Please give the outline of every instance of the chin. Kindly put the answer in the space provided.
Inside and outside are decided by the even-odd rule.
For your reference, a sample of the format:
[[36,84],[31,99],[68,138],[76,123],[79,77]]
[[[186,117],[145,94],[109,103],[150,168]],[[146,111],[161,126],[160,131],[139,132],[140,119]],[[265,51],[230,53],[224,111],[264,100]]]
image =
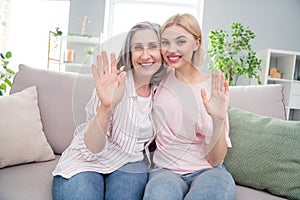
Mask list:
[[172,63],[171,65],[169,62],[168,67],[176,69],[180,67],[180,65]]

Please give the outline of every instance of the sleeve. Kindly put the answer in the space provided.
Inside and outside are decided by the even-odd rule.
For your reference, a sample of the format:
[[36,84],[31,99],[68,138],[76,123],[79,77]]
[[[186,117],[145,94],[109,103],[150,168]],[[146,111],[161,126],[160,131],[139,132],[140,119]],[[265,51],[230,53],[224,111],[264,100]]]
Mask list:
[[[212,136],[213,130],[213,125],[211,117],[207,117],[209,118],[207,121],[205,126],[202,126],[202,135],[206,136],[205,137],[205,143],[208,144],[209,144]],[[228,147],[232,147],[231,141],[229,135],[229,121],[228,114],[227,114],[225,122],[225,138],[227,146]],[[198,123],[198,130],[200,129],[199,122]],[[203,121],[202,123],[204,123]]]
[[225,125],[225,135],[226,139],[225,137],[226,141],[227,147],[232,147],[231,141],[229,135],[230,130],[229,129],[229,120],[228,113],[227,113]]
[[[84,135],[90,124],[93,120],[96,114],[97,108],[99,104],[99,100],[95,90],[94,90],[90,99],[85,108],[86,114],[86,121],[77,126],[74,133],[74,137],[72,143],[73,148],[79,151],[84,160],[91,161],[93,161],[98,159],[104,152],[106,148],[105,147],[103,151],[96,153],[91,152],[87,147],[84,141]],[[111,125],[111,121],[108,126],[108,130],[110,130]],[[106,141],[106,146],[107,144],[107,139]],[[109,131],[106,132],[109,133]]]

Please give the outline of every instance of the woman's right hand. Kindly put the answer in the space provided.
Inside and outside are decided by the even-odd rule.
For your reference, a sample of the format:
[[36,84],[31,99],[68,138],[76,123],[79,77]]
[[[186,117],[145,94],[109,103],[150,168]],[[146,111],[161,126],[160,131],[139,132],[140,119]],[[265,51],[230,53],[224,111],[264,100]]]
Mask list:
[[95,87],[102,106],[104,108],[113,110],[118,103],[122,100],[125,90],[125,86],[126,72],[122,72],[118,75],[116,56],[112,53],[110,57],[111,61],[109,65],[108,57],[106,52],[102,50],[101,55],[97,55],[97,64],[92,64],[92,71]]

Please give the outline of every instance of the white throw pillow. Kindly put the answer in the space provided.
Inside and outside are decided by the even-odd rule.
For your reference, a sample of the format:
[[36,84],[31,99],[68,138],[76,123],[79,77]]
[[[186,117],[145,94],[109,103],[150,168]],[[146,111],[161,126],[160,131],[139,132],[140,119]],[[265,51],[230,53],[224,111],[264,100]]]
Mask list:
[[43,131],[38,103],[37,92],[36,86],[32,86],[21,91],[7,96],[0,97],[0,168],[24,163],[44,161],[50,160],[55,158],[53,151],[48,142]]

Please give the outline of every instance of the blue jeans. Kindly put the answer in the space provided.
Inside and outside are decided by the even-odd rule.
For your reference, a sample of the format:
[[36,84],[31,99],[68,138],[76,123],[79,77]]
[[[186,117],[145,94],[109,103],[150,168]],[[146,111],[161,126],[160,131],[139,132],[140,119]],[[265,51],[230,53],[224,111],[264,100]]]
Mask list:
[[231,200],[235,199],[235,183],[231,175],[225,168],[222,164],[216,167],[200,170],[193,173],[183,175],[179,175],[168,170],[160,168],[155,168],[150,172],[148,184],[146,186],[144,194],[144,200],[187,200]]
[[53,179],[52,191],[54,200],[104,200],[102,199],[111,200],[129,200],[139,200],[143,198],[144,189],[146,184],[148,180],[148,171],[147,166],[145,162],[136,162],[127,164],[110,174],[102,174],[95,172],[87,171],[89,172],[82,172],[75,175],[69,179],[64,178],[60,176],[55,176]]

